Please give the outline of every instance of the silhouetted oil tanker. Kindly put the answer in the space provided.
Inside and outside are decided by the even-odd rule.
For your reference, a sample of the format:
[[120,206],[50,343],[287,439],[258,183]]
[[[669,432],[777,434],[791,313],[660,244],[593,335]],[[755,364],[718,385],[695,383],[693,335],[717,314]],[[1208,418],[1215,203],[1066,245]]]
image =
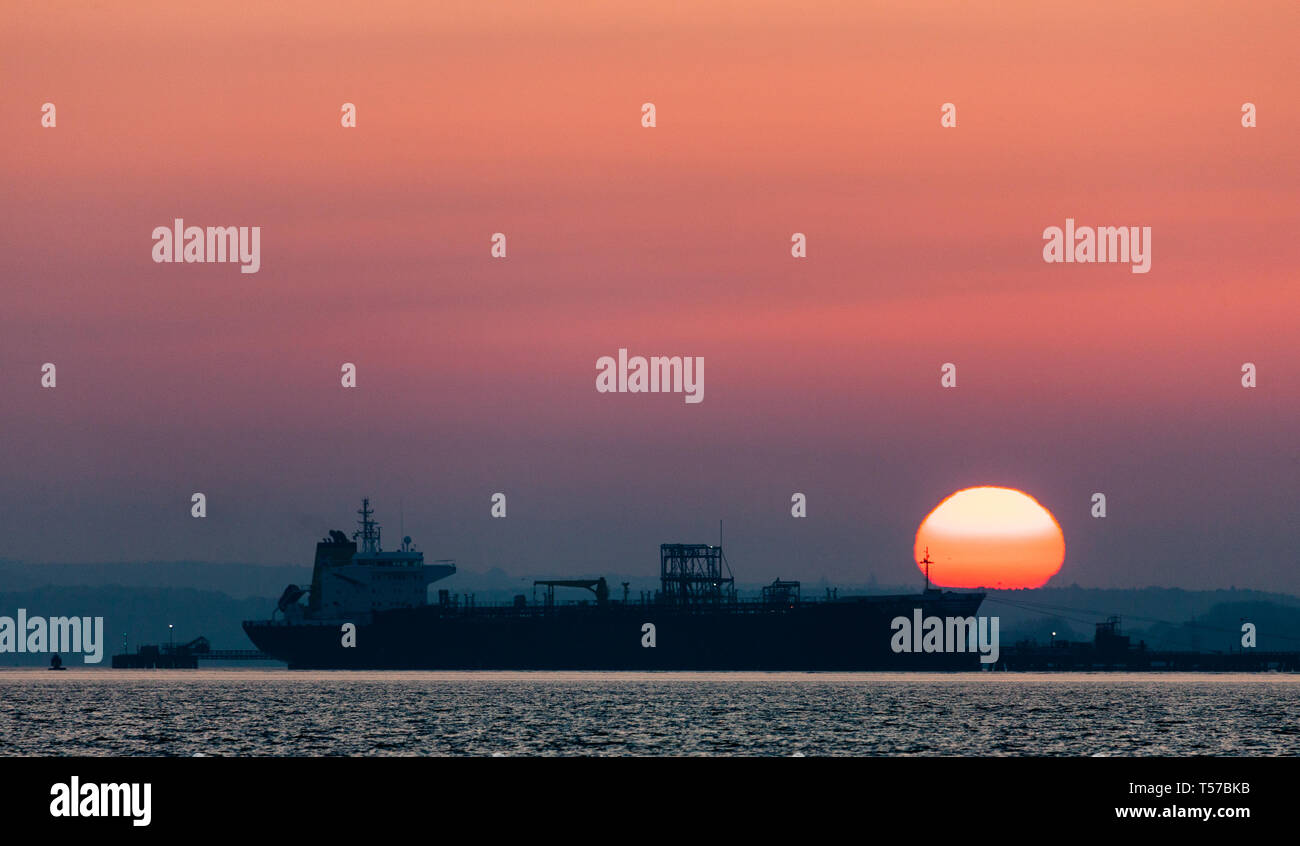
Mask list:
[[[776,580],[755,600],[736,599],[732,574],[719,545],[667,544],[660,547],[661,587],[654,595],[630,600],[625,583],[622,599],[611,598],[606,580],[538,580],[545,592],[542,602],[520,595],[509,605],[482,605],[461,601],[442,589],[437,604],[427,603],[428,585],[456,573],[453,561],[427,563],[406,537],[398,551],[383,551],[368,500],[363,500],[359,530],[350,539],[337,530],[318,543],[311,586],[287,586],[270,620],[243,622],[244,630],[259,649],[297,669],[442,669],[852,671],[936,671],[981,669],[980,654],[974,651],[895,651],[895,619],[938,618],[973,623],[985,594],[927,589],[914,595],[802,598],[798,582]],[[557,604],[555,588],[588,589],[592,600]]]

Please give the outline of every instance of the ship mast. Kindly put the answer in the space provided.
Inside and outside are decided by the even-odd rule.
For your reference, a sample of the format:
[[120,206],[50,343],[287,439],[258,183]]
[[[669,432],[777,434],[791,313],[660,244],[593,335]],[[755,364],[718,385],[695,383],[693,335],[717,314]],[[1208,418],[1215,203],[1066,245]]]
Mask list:
[[374,554],[380,551],[380,525],[371,519],[373,511],[369,506],[369,497],[363,497],[363,508],[356,512],[363,518],[357,522],[362,528],[353,534],[353,539],[361,541],[360,550],[361,554]]
[[925,590],[930,590],[930,566],[933,562],[929,559],[928,545],[925,549],[925,554],[923,560],[917,563],[924,564],[925,578]]

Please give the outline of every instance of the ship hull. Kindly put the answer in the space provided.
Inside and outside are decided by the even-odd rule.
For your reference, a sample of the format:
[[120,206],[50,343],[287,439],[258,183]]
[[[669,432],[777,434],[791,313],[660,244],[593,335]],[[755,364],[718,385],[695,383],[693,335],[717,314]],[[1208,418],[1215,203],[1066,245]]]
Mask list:
[[781,607],[741,604],[712,609],[617,603],[536,608],[454,608],[435,606],[377,612],[371,619],[350,621],[355,628],[354,646],[345,646],[347,620],[291,622],[245,621],[245,631],[258,648],[295,669],[707,671],[946,671],[982,669],[978,652],[896,652],[891,646],[896,632],[891,623],[898,617],[974,617],[984,594],[934,593],[925,595],[859,597]]

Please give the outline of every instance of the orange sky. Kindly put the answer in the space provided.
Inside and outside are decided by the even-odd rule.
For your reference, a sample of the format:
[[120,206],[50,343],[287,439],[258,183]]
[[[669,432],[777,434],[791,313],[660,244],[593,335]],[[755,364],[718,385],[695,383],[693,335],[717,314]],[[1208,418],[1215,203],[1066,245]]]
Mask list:
[[[160,557],[296,560],[324,514],[347,517],[356,492],[415,503],[417,526],[482,566],[547,567],[571,536],[592,538],[565,566],[596,569],[667,540],[711,539],[718,515],[737,522],[734,557],[757,579],[804,569],[806,577],[913,579],[910,545],[917,521],[944,495],[973,484],[1005,484],[1029,490],[1058,514],[1072,544],[1067,579],[1106,585],[1136,578],[1123,558],[1157,559],[1141,578],[1165,584],[1300,585],[1294,574],[1294,430],[1300,408],[1295,340],[1300,175],[1295,3],[1083,4],[1000,3],[995,11],[965,3],[386,3],[277,3],[232,14],[228,3],[30,4],[7,10],[1,31],[0,380],[6,473],[0,503],[13,544],[0,555],[35,560]],[[706,356],[708,399],[697,408],[663,397],[599,397],[592,389],[595,359],[618,350]],[[149,231],[179,215],[191,223],[263,226],[262,271],[151,263]],[[1040,232],[1064,221],[1153,227],[1153,270],[1136,276],[1123,265],[1044,265]],[[215,490],[226,522],[171,521],[172,501],[204,486]],[[519,492],[518,521],[487,523],[486,494],[504,488]],[[1104,485],[1122,505],[1104,525],[1087,520],[1088,496]],[[41,393],[32,374],[46,360],[60,362],[58,396]],[[362,396],[339,395],[339,362],[358,361]],[[1243,360],[1260,365],[1261,388],[1246,393],[1235,382]],[[785,517],[791,491],[808,489],[808,521]],[[939,392],[938,364],[959,363],[959,390]],[[488,259],[488,236],[508,233],[509,259]],[[808,233],[809,259],[788,257],[793,231]],[[338,127],[343,101],[358,104],[358,129]],[[1258,104],[1259,128],[1240,127],[1241,102]],[[941,103],[957,104],[958,128],[939,129]],[[39,106],[56,102],[59,127],[40,128]],[[643,101],[657,103],[658,128],[639,127]],[[1218,513],[1224,525],[1170,533]],[[1227,576],[1225,555],[1247,562]]]

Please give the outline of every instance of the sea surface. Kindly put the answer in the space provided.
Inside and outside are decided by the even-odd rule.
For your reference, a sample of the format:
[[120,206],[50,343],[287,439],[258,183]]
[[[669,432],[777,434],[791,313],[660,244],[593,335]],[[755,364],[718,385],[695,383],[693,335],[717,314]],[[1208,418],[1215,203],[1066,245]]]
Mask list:
[[732,756],[953,755],[1007,756],[1300,755],[1300,674],[963,674],[303,672],[263,669],[129,671],[76,668],[58,674],[40,669],[0,669],[0,755],[307,756],[344,755],[379,756],[723,755]]

